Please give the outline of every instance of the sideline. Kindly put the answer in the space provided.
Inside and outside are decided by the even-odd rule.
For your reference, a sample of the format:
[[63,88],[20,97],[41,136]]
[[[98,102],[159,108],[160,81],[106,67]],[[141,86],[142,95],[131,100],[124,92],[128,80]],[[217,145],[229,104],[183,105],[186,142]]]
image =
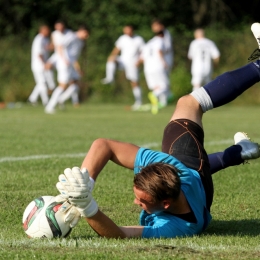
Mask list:
[[[0,158],[0,163],[9,162],[23,161],[34,160],[38,160],[56,158],[72,158],[85,157],[86,153],[77,153],[73,154],[58,154],[40,155],[36,155],[20,157],[4,157]],[[205,146],[210,146],[224,144],[229,144],[231,145],[233,141],[232,139],[225,139],[227,140],[213,141],[207,142],[206,141]],[[141,147],[150,148],[157,147],[161,145],[161,143],[157,143],[156,142],[152,143],[149,143],[141,145],[139,146]]]

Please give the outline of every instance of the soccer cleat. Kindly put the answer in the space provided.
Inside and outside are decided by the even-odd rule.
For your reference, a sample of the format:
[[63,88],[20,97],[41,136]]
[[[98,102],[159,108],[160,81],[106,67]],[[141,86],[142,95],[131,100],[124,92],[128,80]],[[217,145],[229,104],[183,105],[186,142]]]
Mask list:
[[55,109],[49,109],[45,108],[45,110],[44,110],[46,114],[55,114],[56,113]]
[[106,78],[105,78],[101,80],[101,83],[105,85],[108,84],[112,83],[114,81]]
[[260,23],[253,23],[251,26],[251,30],[254,36],[255,37],[258,44],[258,48],[255,50],[254,51],[248,59],[248,61],[252,61],[259,58],[260,56]]
[[255,159],[260,157],[260,152],[258,143],[256,143],[252,142],[246,133],[242,132],[238,132],[234,135],[234,139],[235,145],[239,145],[242,147],[241,156],[242,159],[245,160]]
[[38,103],[37,102],[33,102],[29,100],[27,100],[27,103],[32,106],[34,107],[38,106]]
[[140,102],[136,102],[131,106],[131,110],[134,111],[138,111],[140,108],[142,104]]
[[151,103],[152,104],[151,109],[152,114],[157,114],[159,109],[159,105],[158,98],[152,93],[154,92],[149,92],[148,95],[148,97]]
[[63,103],[59,103],[59,109],[61,110],[65,110],[65,104]]

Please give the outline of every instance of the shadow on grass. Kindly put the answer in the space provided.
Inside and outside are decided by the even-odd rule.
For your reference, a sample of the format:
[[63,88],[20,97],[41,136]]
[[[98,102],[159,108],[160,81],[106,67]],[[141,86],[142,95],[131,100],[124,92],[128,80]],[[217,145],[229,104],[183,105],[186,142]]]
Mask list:
[[250,219],[245,220],[213,220],[210,225],[204,233],[204,234],[215,235],[228,236],[232,235],[233,236],[250,236],[254,237],[260,235],[260,228],[259,230],[260,223],[260,219]]

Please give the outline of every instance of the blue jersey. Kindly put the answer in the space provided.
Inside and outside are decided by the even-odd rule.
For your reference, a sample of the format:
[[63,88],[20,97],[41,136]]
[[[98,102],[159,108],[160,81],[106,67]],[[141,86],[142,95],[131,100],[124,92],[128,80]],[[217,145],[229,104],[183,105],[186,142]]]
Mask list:
[[145,226],[141,237],[148,238],[155,238],[166,237],[170,238],[186,236],[190,236],[201,233],[207,226],[211,220],[211,216],[209,212],[206,208],[206,200],[205,191],[198,172],[187,167],[174,157],[166,153],[158,152],[143,148],[140,148],[136,156],[135,160],[134,173],[137,174],[141,168],[153,163],[160,162],[166,163],[172,165],[177,168],[180,172],[179,174],[181,182],[181,188],[196,218],[197,222],[195,223],[191,223],[166,212],[162,212],[151,214],[142,211],[140,215],[140,225]]

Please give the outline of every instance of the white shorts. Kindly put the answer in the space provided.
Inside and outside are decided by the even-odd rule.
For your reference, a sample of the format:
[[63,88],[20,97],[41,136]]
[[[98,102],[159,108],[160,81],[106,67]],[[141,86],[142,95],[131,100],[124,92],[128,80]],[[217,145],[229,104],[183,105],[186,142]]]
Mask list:
[[58,83],[64,84],[68,84],[69,82],[74,80],[78,80],[80,79],[80,75],[79,74],[75,69],[74,67],[70,65],[71,66],[61,68],[57,68],[57,77]]
[[192,74],[192,78],[191,83],[193,85],[201,85],[201,86],[208,83],[212,80],[211,77],[211,73],[210,73],[206,75],[198,74]]
[[149,72],[145,72],[145,77],[147,85],[150,90],[154,90],[156,88],[160,89],[161,92],[167,91],[169,86],[169,79],[166,71],[164,69],[163,71],[153,72],[154,73]]
[[118,65],[118,69],[124,70],[126,78],[132,82],[138,82],[139,80],[139,70],[137,66],[136,67],[136,62],[129,62],[123,61],[119,56],[116,60],[116,61]]

